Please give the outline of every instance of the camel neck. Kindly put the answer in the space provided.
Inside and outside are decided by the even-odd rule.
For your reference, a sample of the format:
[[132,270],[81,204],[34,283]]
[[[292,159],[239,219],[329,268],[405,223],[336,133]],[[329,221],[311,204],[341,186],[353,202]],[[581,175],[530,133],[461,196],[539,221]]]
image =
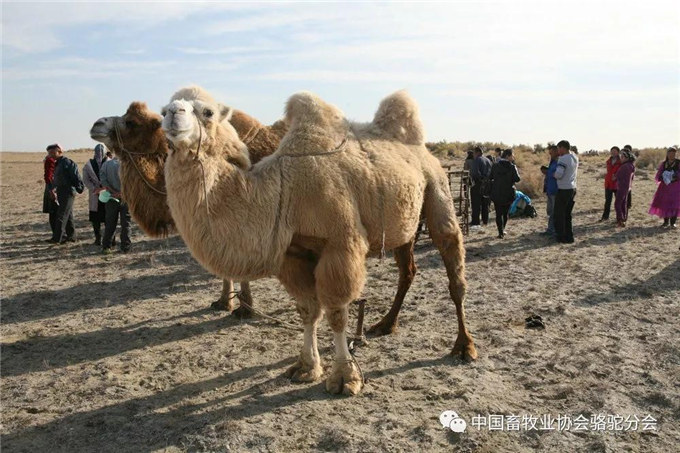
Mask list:
[[[251,279],[274,275],[278,270],[291,235],[280,229],[281,180],[279,167],[272,165],[254,172],[245,170],[229,162],[224,155],[202,154],[200,163],[192,154],[185,151],[174,151],[169,155],[165,168],[168,204],[179,232],[194,256],[204,267],[223,278],[242,279]],[[206,194],[208,201],[209,213],[206,209]]]

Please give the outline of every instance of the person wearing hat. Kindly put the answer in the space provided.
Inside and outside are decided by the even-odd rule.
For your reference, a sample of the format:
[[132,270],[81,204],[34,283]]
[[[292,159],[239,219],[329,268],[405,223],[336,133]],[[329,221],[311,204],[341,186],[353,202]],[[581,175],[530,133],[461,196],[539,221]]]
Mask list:
[[482,147],[478,146],[473,149],[474,160],[470,164],[470,176],[472,183],[470,194],[471,198],[472,217],[471,222],[471,229],[477,230],[481,228],[480,221],[480,213],[482,223],[487,226],[489,215],[489,198],[484,196],[482,189],[483,182],[488,179],[490,174],[492,165],[490,161],[483,155]]
[[102,164],[107,160],[105,153],[107,148],[102,144],[97,144],[94,149],[94,155],[92,159],[88,160],[83,167],[83,181],[88,190],[89,198],[88,209],[89,207],[89,221],[92,223],[95,240],[94,245],[101,246],[101,224],[105,222],[105,204],[99,200],[99,194],[103,189],[99,177]]
[[617,219],[617,227],[625,227],[628,215],[628,196],[631,189],[635,171],[634,162],[636,158],[632,152],[625,150],[620,153],[620,159],[621,163],[614,176],[617,189],[617,194],[615,203],[615,207]]
[[78,166],[70,159],[63,155],[63,151],[60,145],[56,143],[47,147],[48,151],[52,151],[55,158],[56,162],[52,186],[52,197],[56,200],[57,208],[54,232],[50,242],[54,244],[64,244],[67,242],[75,242],[75,229],[73,221],[73,207],[76,193],[82,193],[84,189],[84,185],[78,170]]
[[680,160],[676,159],[677,154],[677,150],[674,146],[667,149],[666,158],[660,165],[656,174],[655,179],[658,185],[648,213],[664,219],[662,227],[668,227],[675,228],[678,215],[680,214]]
[[102,187],[107,191],[100,193],[100,200],[105,202],[105,229],[102,241],[102,252],[105,254],[111,253],[111,248],[114,243],[114,238],[119,216],[121,227],[120,243],[121,251],[125,253],[129,251],[131,247],[130,230],[130,224],[131,218],[127,204],[122,198],[122,191],[119,173],[120,163],[117,157],[103,163],[100,172],[100,180]]
[[49,223],[51,231],[51,237],[45,242],[51,242],[55,234],[56,220],[56,215],[58,208],[58,206],[52,192],[53,186],[53,180],[56,163],[56,158],[52,149],[48,147],[47,151],[47,155],[44,160],[44,178],[45,184],[43,200],[43,213],[49,214]]

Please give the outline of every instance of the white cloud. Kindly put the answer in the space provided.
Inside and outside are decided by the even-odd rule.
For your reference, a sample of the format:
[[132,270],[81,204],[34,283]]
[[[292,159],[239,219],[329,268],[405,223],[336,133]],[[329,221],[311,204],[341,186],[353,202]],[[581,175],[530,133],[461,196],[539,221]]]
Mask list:
[[160,70],[167,69],[175,65],[177,61],[138,61],[69,57],[44,60],[35,64],[29,68],[11,68],[3,70],[3,80],[10,81],[43,80],[50,80],[67,78],[72,79],[96,79],[117,77],[122,78],[131,78],[146,74],[155,74]]
[[230,4],[175,2],[154,1],[156,2],[120,2],[116,3],[84,2],[58,3],[31,3],[3,2],[3,46],[23,53],[47,52],[64,46],[62,31],[85,24],[114,23],[121,23],[125,25],[144,28],[171,20],[179,20],[206,10],[242,10],[247,5],[239,4]]
[[678,87],[659,88],[649,87],[649,89],[611,90],[594,89],[572,90],[546,89],[525,89],[521,90],[501,89],[464,89],[442,90],[438,92],[441,96],[454,97],[462,97],[493,101],[508,100],[513,100],[529,102],[538,101],[584,101],[588,102],[615,101],[657,100],[672,97],[677,97],[680,93]]

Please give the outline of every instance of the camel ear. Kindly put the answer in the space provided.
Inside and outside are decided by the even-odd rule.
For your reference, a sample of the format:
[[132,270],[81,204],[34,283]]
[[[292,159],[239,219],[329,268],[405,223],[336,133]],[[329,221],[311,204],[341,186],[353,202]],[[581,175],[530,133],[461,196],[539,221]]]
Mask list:
[[220,118],[220,122],[225,121],[229,121],[231,118],[233,114],[234,110],[230,107],[223,104],[218,104],[219,106]]

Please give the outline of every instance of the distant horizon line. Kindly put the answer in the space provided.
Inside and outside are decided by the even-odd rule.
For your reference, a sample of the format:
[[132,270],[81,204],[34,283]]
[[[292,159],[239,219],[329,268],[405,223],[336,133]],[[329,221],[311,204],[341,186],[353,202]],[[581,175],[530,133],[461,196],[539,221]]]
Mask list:
[[[495,143],[505,144],[502,142],[484,141],[466,140],[468,141],[459,140],[451,141],[444,139],[443,140],[429,141],[425,142],[425,144],[434,144],[443,142],[450,143],[468,143],[473,144]],[[675,147],[680,147],[679,143],[673,143],[673,144],[662,146],[647,146],[639,147],[633,146],[633,150],[658,149],[667,149],[672,146]],[[45,150],[0,150],[0,153],[45,153]],[[604,148],[598,149],[594,148],[582,149],[576,144],[571,145],[578,147],[578,153],[585,153],[590,151],[607,152],[611,149],[609,148]],[[80,152],[88,150],[93,150],[95,145],[91,147],[81,147],[71,148],[64,150],[65,153],[72,152]],[[507,145],[512,148],[521,147],[529,147],[533,148],[536,144],[522,143],[517,144]],[[548,143],[539,143],[544,147],[548,145]],[[625,145],[611,145],[622,147]],[[493,151],[491,148],[486,151]],[[552,143],[558,143],[556,141]]]

